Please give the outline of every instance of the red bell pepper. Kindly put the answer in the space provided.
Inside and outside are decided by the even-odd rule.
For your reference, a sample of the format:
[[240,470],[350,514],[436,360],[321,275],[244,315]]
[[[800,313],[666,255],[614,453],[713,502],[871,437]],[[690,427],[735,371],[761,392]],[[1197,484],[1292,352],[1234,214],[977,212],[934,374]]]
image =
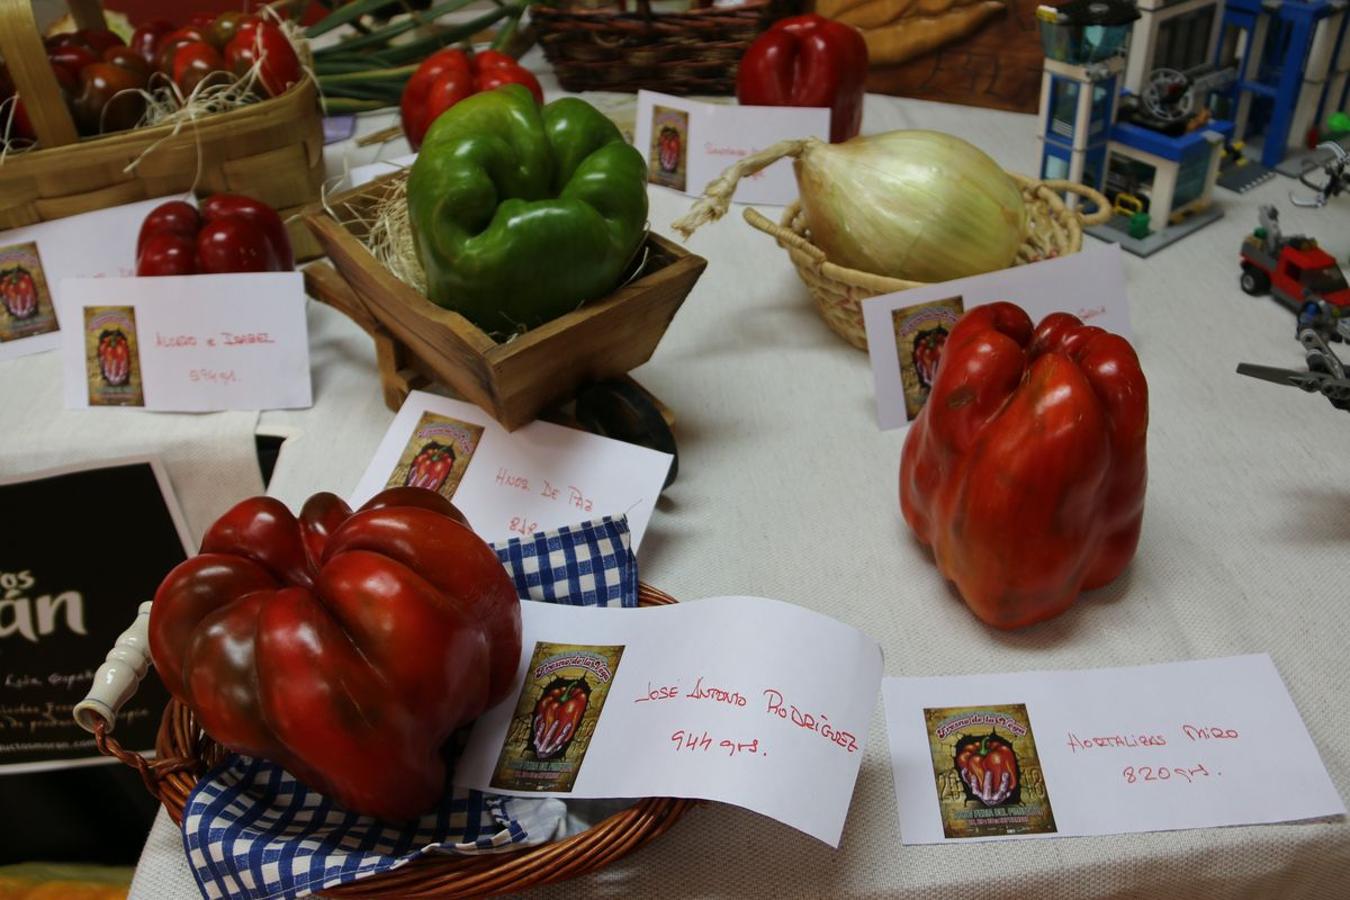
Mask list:
[[149,625],[152,661],[170,692],[193,710],[211,738],[237,752],[270,759],[352,811],[390,820],[408,820],[433,807],[445,791],[446,763],[440,750],[451,733],[506,696],[514,679],[521,651],[520,607],[515,588],[492,549],[472,531],[450,503],[431,491],[396,487],[380,494],[355,513],[332,493],[312,496],[296,518],[277,500],[261,496],[238,503],[208,530],[199,553],[170,572],[155,595]]
[[468,96],[512,83],[522,84],[530,90],[538,103],[543,104],[542,88],[534,75],[508,55],[492,50],[481,51],[470,55],[459,49],[445,48],[427,57],[409,79],[401,95],[400,108],[403,131],[412,147],[419,148],[428,128],[440,114]]
[[1017,629],[1064,613],[1082,591],[1104,586],[1121,574],[1135,553],[1140,533],[1146,484],[1147,383],[1133,349],[1126,340],[1064,313],[1051,314],[1035,328],[1023,309],[1002,301],[972,309],[956,323],[944,346],[930,395],[905,439],[900,468],[900,504],[903,516],[921,542],[933,550],[939,571],[954,584],[971,611],[988,625]]
[[1016,791],[1019,781],[1019,771],[1016,756],[1012,746],[995,732],[979,737],[963,737],[958,743],[955,761],[955,766],[969,792],[988,806],[995,806],[1003,803]]
[[138,237],[136,275],[150,276],[293,270],[294,259],[285,224],[274,210],[262,202],[241,195],[217,194],[202,201],[200,212],[185,201],[171,201],[155,208],[144,220]]
[[576,734],[588,704],[591,689],[583,677],[575,681],[556,679],[548,685],[535,705],[531,718],[530,739],[531,746],[537,758],[541,760],[556,758],[565,754]]
[[868,63],[866,43],[857,28],[814,14],[780,19],[757,38],[743,54],[737,76],[737,99],[743,105],[826,107],[831,109],[830,142],[840,142],[857,135],[860,129]]

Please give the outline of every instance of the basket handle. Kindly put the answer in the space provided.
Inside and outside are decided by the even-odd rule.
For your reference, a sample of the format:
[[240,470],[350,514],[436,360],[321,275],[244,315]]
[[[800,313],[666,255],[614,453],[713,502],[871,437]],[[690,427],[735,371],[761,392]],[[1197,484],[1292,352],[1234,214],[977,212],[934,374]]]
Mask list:
[[[26,111],[42,147],[49,148],[67,145],[78,141],[78,133],[55,75],[50,66],[29,0],[0,0],[0,54],[4,57],[19,94],[24,98]],[[88,14],[87,3],[72,0],[71,9],[78,16]],[[99,8],[98,19],[102,22],[102,12]]]
[[134,695],[151,664],[148,637],[149,620],[152,603],[147,601],[140,605],[136,619],[117,639],[106,660],[95,673],[92,685],[86,697],[73,708],[74,720],[85,730],[97,734],[101,724],[108,733],[114,729],[118,713],[123,705]]
[[795,203],[786,210],[783,219],[783,224],[775,223],[751,207],[746,207],[743,212],[744,219],[754,228],[773,237],[781,246],[793,248],[807,255],[819,265],[827,261],[826,253],[787,226],[796,213],[798,208]]

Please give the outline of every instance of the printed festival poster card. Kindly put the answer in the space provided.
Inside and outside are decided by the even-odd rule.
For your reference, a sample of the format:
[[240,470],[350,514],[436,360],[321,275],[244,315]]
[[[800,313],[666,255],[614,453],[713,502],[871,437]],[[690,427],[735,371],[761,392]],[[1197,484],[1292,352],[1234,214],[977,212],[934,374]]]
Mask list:
[[160,198],[59,219],[0,232],[0,360],[58,348],[62,340],[59,333],[61,280],[73,277],[117,277],[134,275],[136,238],[145,215],[167,198]]
[[[141,603],[152,598],[163,576],[193,552],[190,536],[163,467],[153,458],[136,458],[29,474],[0,482],[0,560],[0,768],[0,775],[117,762],[97,752],[93,737],[73,722],[72,707],[86,696],[96,671],[120,634],[134,622]],[[167,692],[152,672],[119,714],[115,736],[130,750],[152,753]]]
[[862,305],[875,386],[878,421],[882,430],[904,427],[915,418],[926,400],[948,334],[958,318],[973,307],[1005,299],[1024,308],[1034,323],[1053,312],[1068,311],[1086,322],[1130,338],[1131,332],[1125,278],[1120,249],[1115,243],[1089,246],[1079,253],[943,283],[922,286],[865,300]]
[[1126,668],[885,679],[882,687],[903,844],[915,844],[1015,838],[1094,835],[1280,822],[1344,815],[1344,805],[1270,656],[1264,654]]
[[672,458],[670,454],[538,420],[510,433],[475,405],[425,392],[412,391],[395,418],[350,500],[355,508],[389,486],[417,486],[437,491],[455,504],[484,539],[492,543],[607,516],[627,515],[633,550],[637,550],[663,486]]
[[[643,90],[638,93],[634,145],[647,159],[648,182],[698,197],[707,184],[740,159],[760,151],[781,140],[815,137],[828,141],[831,111],[827,108],[744,106],[705,102]],[[787,205],[797,198],[798,189],[790,160],[781,160],[759,172],[741,179],[734,200],[739,203]]]
[[242,273],[238,274],[124,278],[68,279],[63,282],[63,356],[65,405],[69,408],[115,406],[186,412],[304,408],[312,404],[303,276],[298,273]]
[[854,628],[815,612],[775,600],[753,597],[721,597],[644,609],[598,608],[523,602],[523,654],[508,698],[481,716],[454,771],[458,786],[514,795],[589,798],[673,796],[726,801],[765,814],[837,847],[853,792],[884,664],[879,644]]

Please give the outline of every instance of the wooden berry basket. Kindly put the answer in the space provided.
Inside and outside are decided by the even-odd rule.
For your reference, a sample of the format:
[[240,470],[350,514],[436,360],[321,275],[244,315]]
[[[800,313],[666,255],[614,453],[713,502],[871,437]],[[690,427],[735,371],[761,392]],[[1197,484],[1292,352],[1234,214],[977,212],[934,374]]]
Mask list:
[[737,69],[743,52],[773,19],[789,12],[790,3],[750,0],[736,6],[714,7],[709,3],[694,3],[689,10],[653,12],[650,0],[636,0],[636,10],[629,12],[626,0],[614,6],[590,9],[543,3],[531,7],[531,20],[539,41],[562,86],[569,91],[599,90],[629,92],[645,89],[679,95],[721,95],[734,93]]
[[408,176],[398,171],[309,209],[304,217],[350,291],[333,290],[324,283],[335,277],[319,268],[307,272],[312,294],[347,314],[374,337],[384,397],[389,409],[398,410],[418,377],[439,381],[463,398],[483,408],[509,431],[529,423],[548,407],[571,396],[588,383],[621,376],[650,359],[662,335],[708,263],[655,233],[647,236],[645,265],[639,275],[607,295],[501,344],[457,313],[436,305],[381,264],[364,243],[364,223],[394,181]]
[[[95,137],[80,138],[49,63],[29,0],[0,0],[0,50],[29,112],[39,142],[36,149],[7,155],[0,164],[0,231],[108,207],[193,190],[201,196],[222,192],[246,194],[269,204],[287,218],[319,197],[324,176],[322,123],[316,86],[308,77],[278,97],[204,117],[175,131],[171,124],[125,130]],[[79,27],[104,27],[99,0],[67,0],[71,13]],[[298,219],[289,229],[297,258],[317,256],[317,245]]]
[[[668,798],[645,798],[582,832],[562,840],[513,851],[479,856],[429,855],[398,869],[322,891],[324,896],[343,897],[383,896],[457,898],[510,893],[595,872],[662,835],[697,801]],[[202,731],[193,713],[174,699],[165,708],[157,738],[154,760],[123,748],[112,735],[120,707],[131,698],[149,668],[148,625],[151,603],[142,603],[135,623],[122,635],[95,676],[90,696],[74,708],[76,721],[94,734],[99,751],[137,769],[150,793],[159,799],[174,822],[180,824],[186,803],[200,776],[225,758],[227,752]],[[675,604],[675,598],[645,584],[639,584],[639,607]]]

